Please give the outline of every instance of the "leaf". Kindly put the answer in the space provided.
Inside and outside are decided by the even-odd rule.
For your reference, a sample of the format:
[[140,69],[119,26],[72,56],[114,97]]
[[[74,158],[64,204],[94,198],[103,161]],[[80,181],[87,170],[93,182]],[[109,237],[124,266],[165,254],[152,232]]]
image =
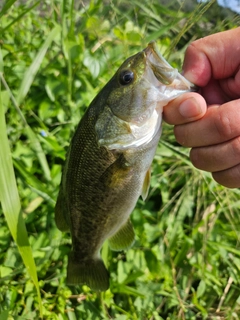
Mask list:
[[140,270],[136,270],[138,271],[134,271],[130,273],[124,281],[124,284],[127,284],[135,281],[140,277],[145,274],[144,273],[144,272]]
[[198,298],[196,292],[193,292],[192,295],[192,300],[195,306],[202,312],[203,316],[205,316],[209,313],[207,311],[198,300]]
[[83,62],[83,63],[89,70],[92,75],[93,78],[97,78],[100,72],[100,61],[90,54],[91,53],[86,52],[85,55]]
[[147,266],[149,270],[152,274],[157,275],[160,273],[160,264],[158,260],[157,259],[156,255],[150,250],[145,250],[147,251],[144,251],[145,258],[146,260]]
[[204,280],[201,280],[198,286],[197,291],[197,298],[201,297],[205,292],[206,288],[206,284]]
[[18,249],[21,255],[28,272],[36,288],[39,302],[40,313],[42,316],[42,306],[40,292],[38,282],[36,267],[33,257],[31,248],[29,244],[27,232],[25,224],[22,215],[20,201],[16,183],[11,155],[7,134],[3,107],[2,103],[1,92],[0,90],[0,139],[1,143],[0,162],[0,199],[3,211],[11,233],[18,247]]
[[8,320],[9,311],[7,310],[3,311],[0,313],[0,320]]
[[152,225],[148,223],[145,223],[144,225],[145,233],[146,231],[147,241],[151,243],[152,242],[156,240],[161,235],[161,231],[160,231],[158,226],[156,225]]
[[117,292],[122,293],[128,294],[131,295],[143,298],[145,297],[140,291],[132,287],[122,284],[117,287]]

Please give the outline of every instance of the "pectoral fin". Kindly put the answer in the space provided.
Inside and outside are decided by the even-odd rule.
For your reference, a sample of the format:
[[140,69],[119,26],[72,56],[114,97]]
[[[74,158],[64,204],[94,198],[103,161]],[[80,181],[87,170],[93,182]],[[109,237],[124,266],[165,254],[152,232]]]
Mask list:
[[112,250],[119,251],[123,250],[128,248],[133,244],[135,236],[134,230],[131,222],[129,218],[125,225],[123,225],[119,231],[113,236],[109,239],[109,245]]
[[150,186],[151,174],[151,168],[149,168],[145,176],[144,183],[143,181],[142,191],[141,195],[143,200],[147,200],[145,199],[147,198]]

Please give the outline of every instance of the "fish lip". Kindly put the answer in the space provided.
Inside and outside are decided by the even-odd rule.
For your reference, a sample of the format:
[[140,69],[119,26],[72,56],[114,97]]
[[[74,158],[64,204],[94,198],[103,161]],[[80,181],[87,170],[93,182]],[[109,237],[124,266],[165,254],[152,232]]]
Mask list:
[[165,59],[161,54],[158,49],[156,45],[155,41],[151,41],[145,49],[143,50],[145,54],[147,63],[148,63],[158,81],[162,84],[164,85],[171,86],[176,79],[178,78],[181,82],[185,88],[185,90],[196,92],[200,89],[198,87],[189,81],[182,75],[178,72],[178,69],[172,67]]
[[154,61],[158,63],[160,62],[164,64],[169,67],[170,65],[168,63],[163,57],[159,51],[156,45],[155,41],[150,41],[147,46],[143,51],[145,54],[147,58],[147,59],[152,60],[153,63]]
[[159,82],[166,85],[170,85],[175,79],[178,73],[178,70],[172,67],[165,59],[158,50],[158,49],[155,42],[151,41],[145,49],[143,50],[145,54],[147,63],[149,64],[155,76]]

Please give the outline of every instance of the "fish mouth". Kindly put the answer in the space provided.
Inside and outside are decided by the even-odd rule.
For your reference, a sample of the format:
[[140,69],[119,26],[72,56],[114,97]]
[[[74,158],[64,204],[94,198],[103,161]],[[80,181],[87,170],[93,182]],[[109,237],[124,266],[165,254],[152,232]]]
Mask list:
[[177,88],[178,91],[196,91],[199,89],[179,73],[177,69],[173,68],[165,59],[158,50],[155,42],[151,41],[145,49],[143,50],[146,56],[146,60],[159,84],[159,85],[155,87],[159,88],[163,85],[171,87],[173,89]]

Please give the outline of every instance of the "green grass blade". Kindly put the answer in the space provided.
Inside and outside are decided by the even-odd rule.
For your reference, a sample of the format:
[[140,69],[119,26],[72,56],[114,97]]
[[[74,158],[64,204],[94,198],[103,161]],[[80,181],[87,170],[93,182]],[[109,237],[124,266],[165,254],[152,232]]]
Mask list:
[[40,291],[38,283],[37,273],[35,263],[33,257],[31,248],[29,244],[27,232],[24,220],[22,216],[21,207],[17,186],[12,163],[11,152],[8,141],[4,112],[1,97],[1,90],[0,93],[0,139],[1,143],[0,162],[0,199],[3,211],[11,233],[17,245],[25,265],[32,280],[35,286],[37,291],[40,309],[40,313],[42,316],[42,307],[41,300]]
[[45,155],[39,140],[34,132],[28,124],[25,129],[30,141],[31,141],[31,146],[38,156],[38,158],[44,173],[46,179],[49,181],[51,180],[51,176],[49,166]]
[[199,20],[202,16],[212,5],[217,0],[211,0],[211,1],[200,3],[202,2],[200,2],[187,21],[188,22],[184,24],[184,26],[178,34],[171,43],[171,44],[168,48],[167,52],[166,53],[167,59],[171,54],[171,53],[174,49],[180,40],[183,36],[194,24],[198,23]]
[[16,171],[17,169],[18,175],[18,177],[21,177],[29,188],[34,191],[45,200],[52,204],[53,206],[55,205],[55,201],[53,195],[52,196],[51,192],[47,192],[47,188],[45,184],[44,184],[36,177],[27,172],[26,168],[20,162],[15,159],[11,159],[13,160],[14,167]]
[[40,3],[41,0],[37,1],[37,2],[22,13],[15,19],[12,21],[5,27],[1,30],[2,33],[12,26],[14,24],[20,20],[29,12]]
[[0,73],[3,73],[4,69],[3,71],[4,68],[3,67],[3,61],[2,52],[0,49]]
[[19,90],[17,95],[16,100],[18,104],[21,104],[24,99],[26,96],[39,69],[41,64],[48,49],[54,39],[60,32],[60,26],[57,25],[50,33],[40,49],[38,53],[30,66],[25,73]]
[[6,15],[6,13],[8,10],[17,0],[7,0],[4,5],[1,11],[0,12],[0,19],[5,13]]

